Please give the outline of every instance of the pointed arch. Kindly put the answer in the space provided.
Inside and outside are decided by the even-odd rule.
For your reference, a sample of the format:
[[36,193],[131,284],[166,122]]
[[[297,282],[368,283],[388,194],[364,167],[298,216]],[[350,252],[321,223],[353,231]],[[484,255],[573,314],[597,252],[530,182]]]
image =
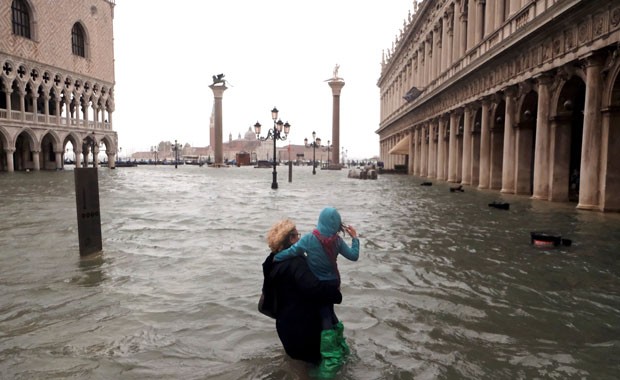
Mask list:
[[89,57],[88,51],[89,41],[85,26],[81,21],[78,21],[73,24],[71,32],[71,41],[72,51],[73,55],[79,56],[85,58]]

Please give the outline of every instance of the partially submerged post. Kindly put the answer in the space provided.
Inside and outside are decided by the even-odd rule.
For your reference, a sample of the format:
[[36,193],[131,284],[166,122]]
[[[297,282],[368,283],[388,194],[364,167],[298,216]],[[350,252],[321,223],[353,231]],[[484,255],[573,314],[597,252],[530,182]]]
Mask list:
[[288,181],[289,183],[292,182],[292,161],[290,161],[290,157],[289,156],[288,169],[289,169],[288,172],[289,176],[288,177]]
[[99,196],[97,168],[74,168],[77,219],[78,225],[78,234],[80,255],[84,256],[102,251],[102,241]]

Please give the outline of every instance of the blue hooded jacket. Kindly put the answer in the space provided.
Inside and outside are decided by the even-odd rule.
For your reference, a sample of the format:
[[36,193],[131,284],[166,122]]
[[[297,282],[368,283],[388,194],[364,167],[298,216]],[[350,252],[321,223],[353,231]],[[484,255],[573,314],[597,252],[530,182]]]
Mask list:
[[[319,280],[339,280],[338,270],[329,258],[318,238],[312,233],[308,233],[301,237],[299,241],[287,249],[280,252],[274,257],[274,261],[280,261],[307,253],[307,261],[310,269]],[[341,217],[337,210],[332,207],[326,207],[320,213],[317,225],[317,229],[322,237],[331,237],[337,234],[341,227],[342,222]],[[337,237],[337,253],[352,261],[357,261],[359,257],[359,238],[353,238],[351,248],[346,244],[342,238]]]

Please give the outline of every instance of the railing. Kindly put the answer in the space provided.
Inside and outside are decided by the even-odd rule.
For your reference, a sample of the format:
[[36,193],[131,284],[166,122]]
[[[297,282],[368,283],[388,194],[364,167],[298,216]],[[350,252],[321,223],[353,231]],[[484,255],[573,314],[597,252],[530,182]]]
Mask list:
[[[35,124],[45,126],[53,126],[57,127],[62,126],[67,126],[67,123],[74,128],[85,130],[107,130],[112,131],[112,125],[108,122],[97,122],[89,120],[86,126],[84,124],[84,120],[78,120],[70,117],[68,122],[66,117],[61,117],[59,118],[55,115],[49,115],[46,122],[46,115],[37,113],[36,115],[28,112],[24,113],[24,119],[22,119],[22,113],[19,111],[10,111],[11,118],[10,119],[18,123],[24,121],[30,124]],[[9,111],[5,109],[0,109],[0,119],[8,119]]]

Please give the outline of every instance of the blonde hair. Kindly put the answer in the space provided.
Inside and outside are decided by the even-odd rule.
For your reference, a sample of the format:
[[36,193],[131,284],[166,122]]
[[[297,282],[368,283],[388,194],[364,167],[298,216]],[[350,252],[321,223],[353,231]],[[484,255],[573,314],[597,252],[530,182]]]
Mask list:
[[278,252],[282,250],[287,242],[289,238],[292,231],[296,229],[295,223],[289,219],[284,219],[274,224],[269,231],[267,235],[267,241],[268,245],[272,252]]

